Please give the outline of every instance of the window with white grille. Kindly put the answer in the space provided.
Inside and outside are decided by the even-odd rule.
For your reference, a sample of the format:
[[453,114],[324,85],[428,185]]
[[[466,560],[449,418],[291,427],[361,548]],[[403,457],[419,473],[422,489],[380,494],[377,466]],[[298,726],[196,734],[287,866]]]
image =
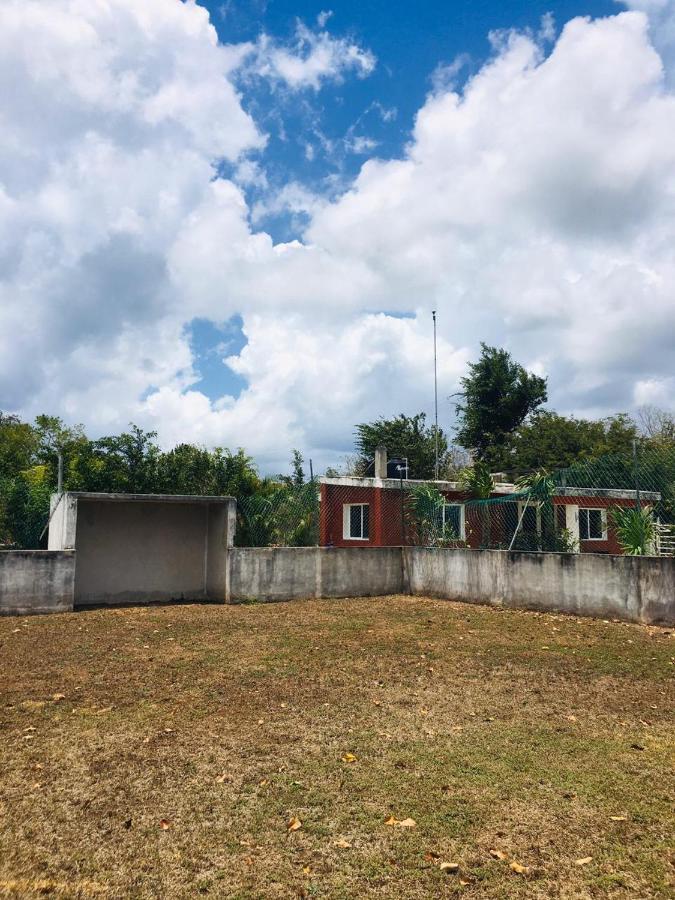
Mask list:
[[591,541],[594,540],[601,541],[607,539],[607,510],[602,508],[579,508],[579,535],[581,540]]
[[360,504],[344,504],[343,509],[343,538],[353,540],[369,540],[369,504],[365,503]]

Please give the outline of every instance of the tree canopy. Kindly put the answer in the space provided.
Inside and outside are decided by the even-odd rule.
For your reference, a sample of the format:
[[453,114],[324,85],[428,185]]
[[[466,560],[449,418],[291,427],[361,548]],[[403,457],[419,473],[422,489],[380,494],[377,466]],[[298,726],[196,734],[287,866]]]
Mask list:
[[155,442],[156,434],[131,425],[129,431],[92,440],[87,438],[81,426],[68,427],[58,417],[38,416],[33,424],[22,422],[17,416],[0,414],[0,545],[27,548],[36,547],[48,519],[50,495],[56,490],[59,451],[64,456],[64,489],[85,491],[247,496],[265,488],[266,481],[260,478],[251,458],[241,449],[234,451],[222,448],[212,450],[185,443],[165,452]]
[[627,414],[620,414],[599,420],[579,419],[560,415],[550,410],[537,409],[529,416],[526,422],[522,423],[510,437],[505,448],[504,466],[508,471],[520,474],[539,469],[553,470],[570,466],[578,462],[597,458],[606,454],[631,454],[632,443],[638,432],[636,424]]
[[461,379],[462,390],[459,395],[462,400],[455,405],[458,416],[457,443],[490,467],[498,469],[504,467],[508,460],[508,441],[515,431],[534,410],[547,400],[547,379],[527,372],[524,367],[513,359],[508,351],[481,343],[481,353],[478,361],[469,365],[469,373]]
[[[435,467],[435,427],[426,425],[426,415],[422,412],[413,416],[399,415],[391,419],[381,418],[371,423],[362,423],[356,426],[356,435],[355,446],[358,453],[357,467],[359,474],[365,474],[378,446],[382,445],[386,446],[390,458],[398,456],[407,458],[409,468],[408,477],[418,479],[434,479]],[[448,459],[448,443],[444,432],[439,428],[438,438],[440,471],[444,472]]]

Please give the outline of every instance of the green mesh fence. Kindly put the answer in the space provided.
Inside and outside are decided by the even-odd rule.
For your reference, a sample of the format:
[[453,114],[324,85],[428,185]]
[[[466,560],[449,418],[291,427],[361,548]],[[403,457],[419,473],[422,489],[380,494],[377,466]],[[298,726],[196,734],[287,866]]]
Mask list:
[[300,485],[279,484],[267,486],[264,492],[237,499],[237,528],[235,541],[238,546],[313,546],[319,543],[319,485],[314,481]]
[[473,545],[497,549],[574,552],[580,549],[592,552],[669,555],[675,538],[675,448],[637,448],[635,454],[609,455],[550,473],[542,472],[520,480],[517,492],[498,497],[467,501],[465,515]]

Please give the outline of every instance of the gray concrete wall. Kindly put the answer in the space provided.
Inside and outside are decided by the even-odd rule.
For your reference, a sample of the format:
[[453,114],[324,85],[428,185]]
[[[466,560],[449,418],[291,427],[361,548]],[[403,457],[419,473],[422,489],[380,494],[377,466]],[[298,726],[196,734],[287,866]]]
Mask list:
[[71,611],[73,607],[75,562],[75,552],[68,551],[0,551],[0,615],[21,615]]
[[201,505],[95,501],[80,498],[78,502],[76,543],[78,556],[75,580],[75,605],[80,606],[206,598],[205,577],[208,506]]
[[399,548],[333,548],[311,547],[307,548],[234,548],[230,550],[230,598],[234,602],[250,599],[267,601],[322,597],[337,597],[383,595],[400,593],[402,588],[401,552]]
[[48,532],[48,550],[70,550],[75,549],[76,529],[77,499],[72,493],[63,493],[61,494],[53,494],[50,499],[50,514]]
[[226,505],[208,505],[206,552],[206,571],[205,576],[206,594],[208,599],[225,602],[229,600],[229,577],[228,550],[232,547],[236,525],[236,504],[234,500]]
[[675,559],[584,554],[524,553],[493,551],[405,548],[406,586],[412,593],[478,603],[619,619],[650,624],[675,625]]

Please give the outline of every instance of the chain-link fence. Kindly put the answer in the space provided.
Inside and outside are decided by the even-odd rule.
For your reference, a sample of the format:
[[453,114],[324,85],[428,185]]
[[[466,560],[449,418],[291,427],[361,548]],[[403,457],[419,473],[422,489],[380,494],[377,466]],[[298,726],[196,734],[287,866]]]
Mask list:
[[266,486],[264,492],[237,499],[237,521],[236,542],[238,546],[262,547],[267,546],[313,546],[319,544],[319,485],[315,479],[304,484],[275,484]]
[[[483,478],[462,478],[457,481],[422,481],[345,477],[316,479],[304,484],[269,485],[264,493],[239,499],[237,544],[241,546],[389,546],[460,547],[534,551],[675,554],[675,448],[660,450],[641,450],[634,455],[613,455],[552,473],[538,472],[512,483],[498,482],[487,473]],[[474,496],[477,488],[483,496]]]

